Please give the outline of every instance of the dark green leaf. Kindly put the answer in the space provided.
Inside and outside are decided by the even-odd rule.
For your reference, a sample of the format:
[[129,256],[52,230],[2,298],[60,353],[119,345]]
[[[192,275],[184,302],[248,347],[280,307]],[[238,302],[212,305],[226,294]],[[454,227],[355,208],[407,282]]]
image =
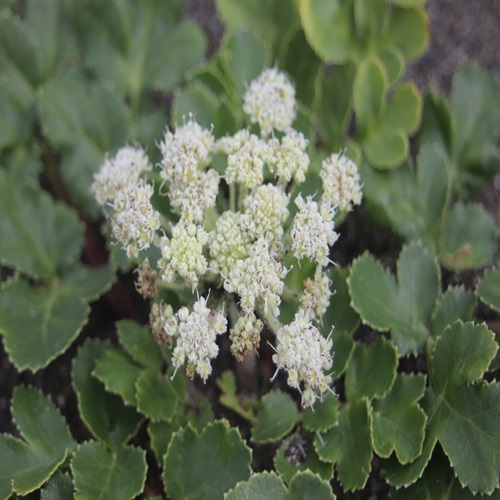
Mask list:
[[73,481],[69,474],[65,474],[58,470],[50,479],[42,490],[40,498],[42,500],[73,500],[74,494]]
[[319,476],[308,471],[296,473],[290,482],[288,494],[286,498],[290,500],[300,499],[307,500],[333,500],[335,497],[328,481],[321,480]]
[[262,442],[277,441],[292,430],[298,419],[298,412],[295,403],[289,394],[278,391],[271,391],[262,398],[262,409],[253,425],[252,434],[253,441],[258,442]]
[[483,275],[476,289],[476,294],[480,299],[480,300],[494,309],[500,312],[500,268],[496,268],[486,271]]
[[137,409],[153,421],[170,421],[175,411],[177,402],[177,398],[169,378],[149,370],[143,372],[136,381],[136,391]]
[[92,441],[81,444],[74,455],[71,465],[77,498],[83,500],[99,499],[114,500],[125,500],[135,498],[144,488],[147,468],[144,451],[131,447],[121,447],[112,451],[108,450],[102,443]]
[[439,336],[446,327],[452,324],[459,319],[464,322],[472,320],[473,315],[473,311],[476,301],[473,293],[468,291],[462,286],[458,287],[449,287],[443,295],[439,298],[432,316],[432,333],[433,337]]
[[240,481],[247,480],[250,476],[251,470],[250,466],[251,456],[250,450],[245,444],[237,430],[233,428],[228,429],[223,422],[219,421],[209,424],[199,435],[190,425],[174,433],[165,456],[163,478],[167,494],[174,500],[185,498],[195,499],[199,498],[210,499],[220,498],[223,493],[228,491]]
[[329,429],[338,423],[338,418],[339,402],[338,398],[332,395],[327,395],[323,401],[317,401],[314,406],[306,409],[303,414],[303,425],[305,429],[313,432],[318,431],[323,432]]
[[226,493],[224,497],[225,500],[266,500],[270,499],[275,500],[281,500],[286,498],[286,488],[282,480],[273,472],[265,472],[261,473],[253,474],[248,481],[238,483],[235,488]]

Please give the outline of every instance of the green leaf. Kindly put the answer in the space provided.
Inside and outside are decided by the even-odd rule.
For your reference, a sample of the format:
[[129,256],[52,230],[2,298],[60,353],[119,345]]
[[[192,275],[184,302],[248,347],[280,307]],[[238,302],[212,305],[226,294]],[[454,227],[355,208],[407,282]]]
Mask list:
[[351,57],[355,46],[354,34],[351,27],[352,5],[352,0],[340,1],[342,0],[302,0],[299,5],[301,22],[308,41],[311,46],[319,56],[326,62],[342,63]]
[[52,403],[41,393],[36,389],[18,386],[14,391],[12,406],[12,413],[21,434],[25,441],[4,434],[0,435],[0,498],[8,498],[12,491],[24,495],[40,487],[53,473],[65,459],[68,452],[74,449],[75,445],[65,421]]
[[352,63],[347,63],[333,68],[330,74],[321,78],[321,98],[316,106],[316,110],[319,132],[327,143],[334,150],[340,148],[352,114],[352,92],[353,84],[356,74],[356,66]]
[[74,488],[72,479],[69,474],[65,474],[58,470],[50,479],[42,490],[40,497],[41,500],[73,500],[74,496]]
[[149,330],[143,326],[131,320],[122,320],[117,323],[117,331],[120,343],[135,361],[146,367],[151,368],[151,371],[160,372],[163,361],[160,349]]
[[354,82],[353,95],[353,104],[359,127],[363,134],[383,111],[385,103],[386,94],[388,87],[387,78],[383,67],[377,59],[366,59],[358,68]]
[[387,394],[395,380],[398,356],[396,348],[388,341],[384,337],[380,337],[367,347],[361,344],[356,345],[353,355],[349,363],[346,373],[345,384],[346,396],[349,401],[355,401],[363,397],[370,399],[375,397],[380,398]]
[[420,150],[418,156],[416,174],[408,163],[395,170],[389,171],[382,171],[373,169],[362,163],[361,173],[364,184],[364,195],[371,202],[381,209],[395,231],[408,240],[420,238],[429,240],[434,237],[439,221],[448,201],[448,161],[443,151],[434,146],[424,145]]
[[97,499],[122,500],[135,498],[143,490],[146,478],[147,464],[146,466],[145,452],[139,449],[131,447],[121,447],[110,452],[102,443],[92,441],[81,444],[75,453],[71,464],[77,499],[84,500]]
[[289,488],[289,492],[287,496],[289,500],[299,499],[310,500],[331,500],[335,498],[330,485],[328,481],[321,480],[317,474],[313,474],[308,471],[304,471],[295,474],[290,483]]
[[182,125],[187,120],[191,114],[201,126],[208,129],[212,126],[217,107],[217,101],[215,97],[209,89],[199,82],[195,82],[184,90],[176,93],[174,101],[173,110],[172,114],[174,123],[178,125]]
[[248,481],[240,482],[234,488],[224,495],[224,500],[265,500],[269,499],[278,500],[285,499],[287,490],[282,480],[273,472],[269,472],[265,472],[253,474]]
[[451,105],[455,121],[452,156],[454,161],[457,186],[462,196],[467,196],[477,191],[497,172],[500,165],[500,161],[494,150],[500,136],[500,111],[497,106],[491,105],[500,99],[500,80],[474,65],[469,64],[463,66],[455,73],[451,97]]
[[142,370],[123,352],[117,349],[108,349],[96,362],[92,375],[98,378],[104,385],[108,391],[120,396],[126,404],[133,406],[136,404],[136,391],[135,386],[140,374]]
[[61,166],[61,174],[76,201],[88,210],[96,212],[98,207],[89,190],[94,174],[98,169],[106,152],[112,153],[127,142],[129,118],[126,109],[116,94],[109,90],[91,85],[85,81],[82,75],[75,71],[61,79],[46,85],[39,99],[40,114],[44,131],[51,142],[66,153]]
[[0,249],[1,261],[37,278],[51,278],[68,268],[76,259],[80,252],[83,241],[83,228],[75,213],[66,206],[53,200],[49,195],[34,187],[23,185],[4,171],[0,169]]
[[89,339],[80,349],[73,363],[72,374],[73,385],[77,396],[80,417],[95,437],[112,447],[125,442],[136,432],[142,417],[132,408],[126,406],[121,398],[106,391],[102,383],[91,375],[99,359],[110,349],[109,345],[94,339]]
[[428,326],[434,306],[440,292],[440,275],[436,260],[432,252],[417,241],[403,247],[397,266],[398,282],[397,286],[392,275],[383,269],[381,265],[368,254],[364,254],[353,263],[348,282],[354,308],[358,311],[364,322],[381,331],[390,329],[392,337],[400,355],[419,351],[424,345],[428,336]]
[[153,421],[170,421],[176,409],[177,397],[170,381],[168,377],[162,376],[152,371],[145,371],[138,378],[136,384],[137,409]]
[[485,303],[493,309],[500,312],[500,269],[498,268],[488,270],[484,273],[476,289],[476,294],[484,304]]
[[303,440],[300,434],[295,434],[281,445],[274,458],[274,465],[276,470],[288,485],[292,479],[298,472],[308,470],[319,475],[324,480],[329,481],[333,475],[333,464],[321,461],[314,449],[306,440]]
[[175,417],[178,415],[177,412],[171,422],[162,421],[156,422],[149,421],[147,431],[150,439],[151,447],[155,455],[157,462],[161,465],[172,436],[175,431],[179,429],[180,425],[179,419]]
[[75,291],[69,290],[56,282],[46,287],[34,287],[23,281],[17,279],[12,281],[0,291],[0,330],[5,338],[5,347],[9,354],[10,359],[19,370],[29,369],[35,371],[48,365],[52,360],[65,351],[77,337],[87,320],[89,308],[84,299]]
[[421,128],[418,135],[418,141],[420,145],[430,144],[434,144],[441,149],[449,156],[452,150],[452,143],[454,132],[454,124],[450,109],[445,98],[437,94],[428,91],[424,96]]
[[251,81],[259,76],[268,65],[270,60],[268,47],[261,38],[259,38],[247,31],[242,31],[237,33],[231,34],[225,39],[220,54],[223,70],[230,78],[237,90],[237,101],[240,102],[240,96],[243,96]]
[[372,442],[375,453],[382,457],[389,457],[394,450],[398,460],[402,464],[413,461],[421,454],[423,445],[426,416],[423,410],[418,406],[417,402],[424,395],[425,385],[425,377],[418,376],[398,374],[390,391],[384,398],[372,402]]
[[429,39],[429,24],[428,17],[424,9],[416,8],[402,8],[394,7],[391,11],[388,31],[386,37],[387,42],[397,47],[403,54],[407,60],[413,59],[423,53],[427,47]]
[[312,432],[321,431],[319,432],[324,432],[338,423],[338,418],[339,402],[338,398],[328,394],[323,401],[317,401],[313,407],[309,407],[303,411],[303,421],[302,421],[304,428]]
[[500,476],[500,384],[493,382],[489,385],[480,379],[492,360],[498,348],[493,335],[484,325],[477,325],[458,321],[446,329],[437,341],[429,361],[430,388],[426,397],[425,404],[429,419],[428,427],[432,427],[461,484],[470,488],[473,493],[490,493],[498,487]]
[[422,110],[422,98],[413,82],[402,84],[392,98],[388,105],[380,124],[384,128],[400,129],[409,134],[413,133],[419,127]]
[[369,476],[372,453],[370,434],[368,403],[366,399],[362,399],[341,407],[338,424],[324,434],[317,435],[314,441],[314,446],[321,460],[336,464],[338,477],[345,491],[350,491],[363,488]]
[[109,264],[98,267],[89,267],[81,265],[74,266],[63,276],[62,281],[64,287],[77,293],[89,302],[97,299],[105,292],[110,289],[115,279],[115,273],[113,267]]
[[222,393],[219,399],[220,403],[247,420],[254,423],[256,419],[253,409],[247,407],[237,394],[236,378],[233,372],[229,371],[225,371],[217,380],[217,385]]
[[374,167],[381,169],[391,169],[400,166],[407,157],[409,149],[408,139],[405,133],[399,129],[395,129],[379,128],[374,126],[365,140],[363,140],[363,145],[367,158]]
[[493,256],[495,248],[495,239],[496,227],[492,216],[479,205],[467,205],[458,201],[444,217],[439,238],[439,255],[441,263],[447,268],[457,271],[467,269],[475,269],[488,263]]
[[209,424],[199,435],[190,425],[175,432],[171,440],[164,460],[163,479],[167,493],[173,500],[184,498],[202,498],[207,499],[220,498],[223,493],[231,489],[240,481],[247,480],[250,476],[251,452],[242,439],[238,431],[234,428],[228,429],[223,422],[219,421]]
[[295,403],[290,395],[277,390],[267,393],[262,399],[262,409],[253,425],[252,432],[252,438],[254,442],[260,443],[279,440],[293,429],[298,419],[298,412]]
[[459,287],[449,287],[443,295],[438,299],[435,310],[433,314],[431,327],[433,337],[438,337],[447,326],[453,324],[456,320],[469,321],[473,320],[473,311],[476,301],[473,293],[461,286]]

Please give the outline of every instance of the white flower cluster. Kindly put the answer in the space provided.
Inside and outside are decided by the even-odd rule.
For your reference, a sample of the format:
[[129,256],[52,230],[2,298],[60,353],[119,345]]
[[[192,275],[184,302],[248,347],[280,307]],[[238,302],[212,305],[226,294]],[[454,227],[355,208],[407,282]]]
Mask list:
[[[325,375],[324,372],[330,370],[332,366],[332,357],[331,352],[332,340],[324,338],[316,327],[312,325],[308,318],[299,312],[290,324],[282,327],[276,332],[277,344],[276,352],[273,356],[273,360],[277,366],[277,370],[284,369],[288,372],[288,384],[302,392],[302,405],[305,407],[313,405],[317,397],[317,390],[322,394],[330,389],[332,380],[330,375]],[[300,384],[304,386],[303,391]]]
[[227,320],[221,311],[215,311],[207,307],[205,298],[201,297],[194,303],[192,313],[185,307],[181,308],[170,320],[165,327],[167,334],[177,337],[176,346],[173,351],[173,365],[177,371],[186,362],[188,375],[193,376],[197,372],[205,382],[212,370],[211,360],[217,356],[219,350],[216,341],[217,335],[224,333],[227,328]]
[[351,210],[354,205],[359,205],[362,199],[362,195],[359,172],[354,162],[341,153],[337,154],[333,154],[328,158],[323,161],[320,174],[323,184],[323,196],[324,200],[330,203],[341,212],[346,212]]
[[[112,158],[106,158],[91,187],[98,203],[113,209],[108,213],[113,235],[131,256],[137,257],[140,251],[154,245],[161,254],[155,268],[148,267],[139,286],[145,295],[157,301],[152,310],[151,327],[157,340],[166,345],[173,340],[173,365],[176,370],[185,364],[188,375],[199,374],[205,381],[211,372],[211,361],[217,354],[216,336],[228,330],[222,307],[209,308],[205,298],[198,298],[191,308],[182,307],[177,313],[163,301],[162,290],[190,289],[194,292],[218,288],[211,301],[229,304],[231,353],[240,360],[250,351],[258,348],[261,332],[265,325],[277,335],[275,363],[287,371],[289,384],[301,391],[303,406],[313,405],[318,393],[327,391],[332,378],[325,373],[332,367],[331,341],[322,337],[317,327],[329,305],[331,294],[327,267],[330,262],[330,248],[338,238],[334,224],[335,210],[345,212],[361,202],[360,178],[355,164],[341,153],[324,160],[320,172],[323,187],[321,196],[303,196],[296,188],[306,181],[310,163],[307,138],[292,127],[296,114],[295,89],[286,75],[272,67],[251,83],[244,97],[244,110],[249,117],[248,126],[232,135],[215,139],[213,131],[202,128],[191,115],[175,130],[166,130],[159,146],[162,157],[159,163],[159,195],[168,195],[171,208],[160,215],[151,204],[154,187],[143,178],[153,169],[144,151],[138,147],[126,146]],[[304,273],[302,287],[297,288],[295,278],[285,287],[285,277],[296,259],[299,264],[305,259],[317,265],[314,277]],[[280,306],[285,299],[299,301],[295,318],[288,326],[279,322]]]
[[286,75],[275,68],[265,69],[256,80],[252,81],[244,97],[244,105],[243,109],[250,117],[253,123],[258,123],[262,133],[265,137],[274,130],[285,132],[291,127],[296,115],[295,88]]

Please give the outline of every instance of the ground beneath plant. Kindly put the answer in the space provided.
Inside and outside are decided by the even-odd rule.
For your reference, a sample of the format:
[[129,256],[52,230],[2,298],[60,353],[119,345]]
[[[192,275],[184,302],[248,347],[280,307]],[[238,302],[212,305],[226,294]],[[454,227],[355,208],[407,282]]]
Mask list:
[[[430,88],[445,94],[449,93],[453,75],[459,65],[468,61],[475,61],[484,68],[498,76],[500,72],[500,0],[431,0],[428,4],[431,39],[427,53],[408,67],[407,78],[415,80],[421,91]],[[9,407],[14,387],[19,384],[27,384],[40,388],[51,396],[67,420],[73,434],[78,441],[89,439],[90,435],[79,419],[75,396],[71,388],[71,361],[78,347],[89,337],[110,338],[115,341],[114,321],[118,319],[106,299],[102,298],[94,304],[89,322],[77,341],[66,354],[54,361],[42,372],[35,374],[28,372],[18,373],[10,362],[0,340],[0,432],[18,434],[12,422]],[[342,236],[335,251],[338,262],[345,266],[365,250],[369,250],[387,265],[393,266],[401,245],[390,233],[375,227],[362,208],[353,212],[340,228]],[[209,40],[209,55],[213,54],[219,45],[224,29],[216,13],[213,0],[185,0],[184,11],[186,16],[194,19],[204,30]],[[375,499],[388,498],[389,493],[375,458],[371,476],[364,490],[353,494],[342,494],[337,485],[333,485],[339,499]],[[478,196],[476,200],[484,205],[495,218],[500,229],[500,173]],[[450,274],[446,277],[449,282],[460,283],[472,288],[477,277],[474,273]],[[259,468],[266,468],[272,465],[271,450],[264,447],[255,451],[259,456]],[[157,471],[152,468],[148,477],[149,490],[158,493],[159,481]],[[135,293],[130,275],[121,278],[131,296]],[[140,308],[140,316],[146,321],[146,308],[144,303]],[[217,394],[214,387],[209,387],[209,394],[216,402]],[[138,439],[147,439],[145,432],[140,432]],[[134,299],[141,305],[141,299],[135,295]],[[38,498],[35,493],[28,498]],[[5,269],[1,274],[5,279]],[[221,411],[216,403],[216,411]]]

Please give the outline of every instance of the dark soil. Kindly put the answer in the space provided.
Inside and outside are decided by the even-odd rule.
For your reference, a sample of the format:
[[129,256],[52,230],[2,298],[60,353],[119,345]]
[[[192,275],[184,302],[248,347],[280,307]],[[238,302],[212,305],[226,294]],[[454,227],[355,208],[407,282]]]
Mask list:
[[[421,90],[431,88],[445,94],[449,93],[454,72],[460,64],[470,60],[474,61],[495,74],[500,75],[500,0],[431,0],[428,4],[431,38],[427,53],[408,67],[407,77],[416,81]],[[79,442],[91,437],[78,416],[75,396],[71,387],[71,360],[86,337],[114,338],[114,321],[118,318],[106,297],[93,304],[90,320],[76,343],[62,356],[50,364],[48,368],[36,374],[17,372],[10,362],[0,339],[0,432],[18,434],[10,414],[10,401],[14,387],[19,384],[32,385],[41,389],[50,396],[67,420],[73,434]],[[369,250],[387,266],[393,267],[400,248],[400,242],[390,233],[374,226],[361,207],[351,214],[340,228],[342,236],[335,251],[335,259],[341,265],[347,265],[365,250]],[[209,41],[209,56],[216,51],[223,33],[223,26],[215,10],[213,0],[185,0],[184,14],[198,22],[205,32]],[[380,471],[380,467],[376,457],[373,462],[372,473],[364,490],[353,494],[344,494],[338,484],[332,484],[339,499],[374,499],[387,498],[389,493]],[[500,173],[477,198],[494,216],[500,228]],[[255,450],[257,470],[269,469],[272,465],[271,450],[264,447]],[[466,273],[459,275],[451,273],[447,280],[472,286],[476,275]],[[148,477],[148,490],[159,494],[158,472],[152,468]],[[402,369],[422,369],[418,360],[410,360]],[[134,301],[142,302],[132,289],[129,276],[125,284]],[[224,416],[222,408],[216,403],[215,407],[218,418]],[[213,384],[209,391],[216,402],[216,392]],[[2,269],[2,278],[6,278],[6,271]],[[38,498],[35,493],[29,498]],[[262,356],[268,356],[264,349]]]

